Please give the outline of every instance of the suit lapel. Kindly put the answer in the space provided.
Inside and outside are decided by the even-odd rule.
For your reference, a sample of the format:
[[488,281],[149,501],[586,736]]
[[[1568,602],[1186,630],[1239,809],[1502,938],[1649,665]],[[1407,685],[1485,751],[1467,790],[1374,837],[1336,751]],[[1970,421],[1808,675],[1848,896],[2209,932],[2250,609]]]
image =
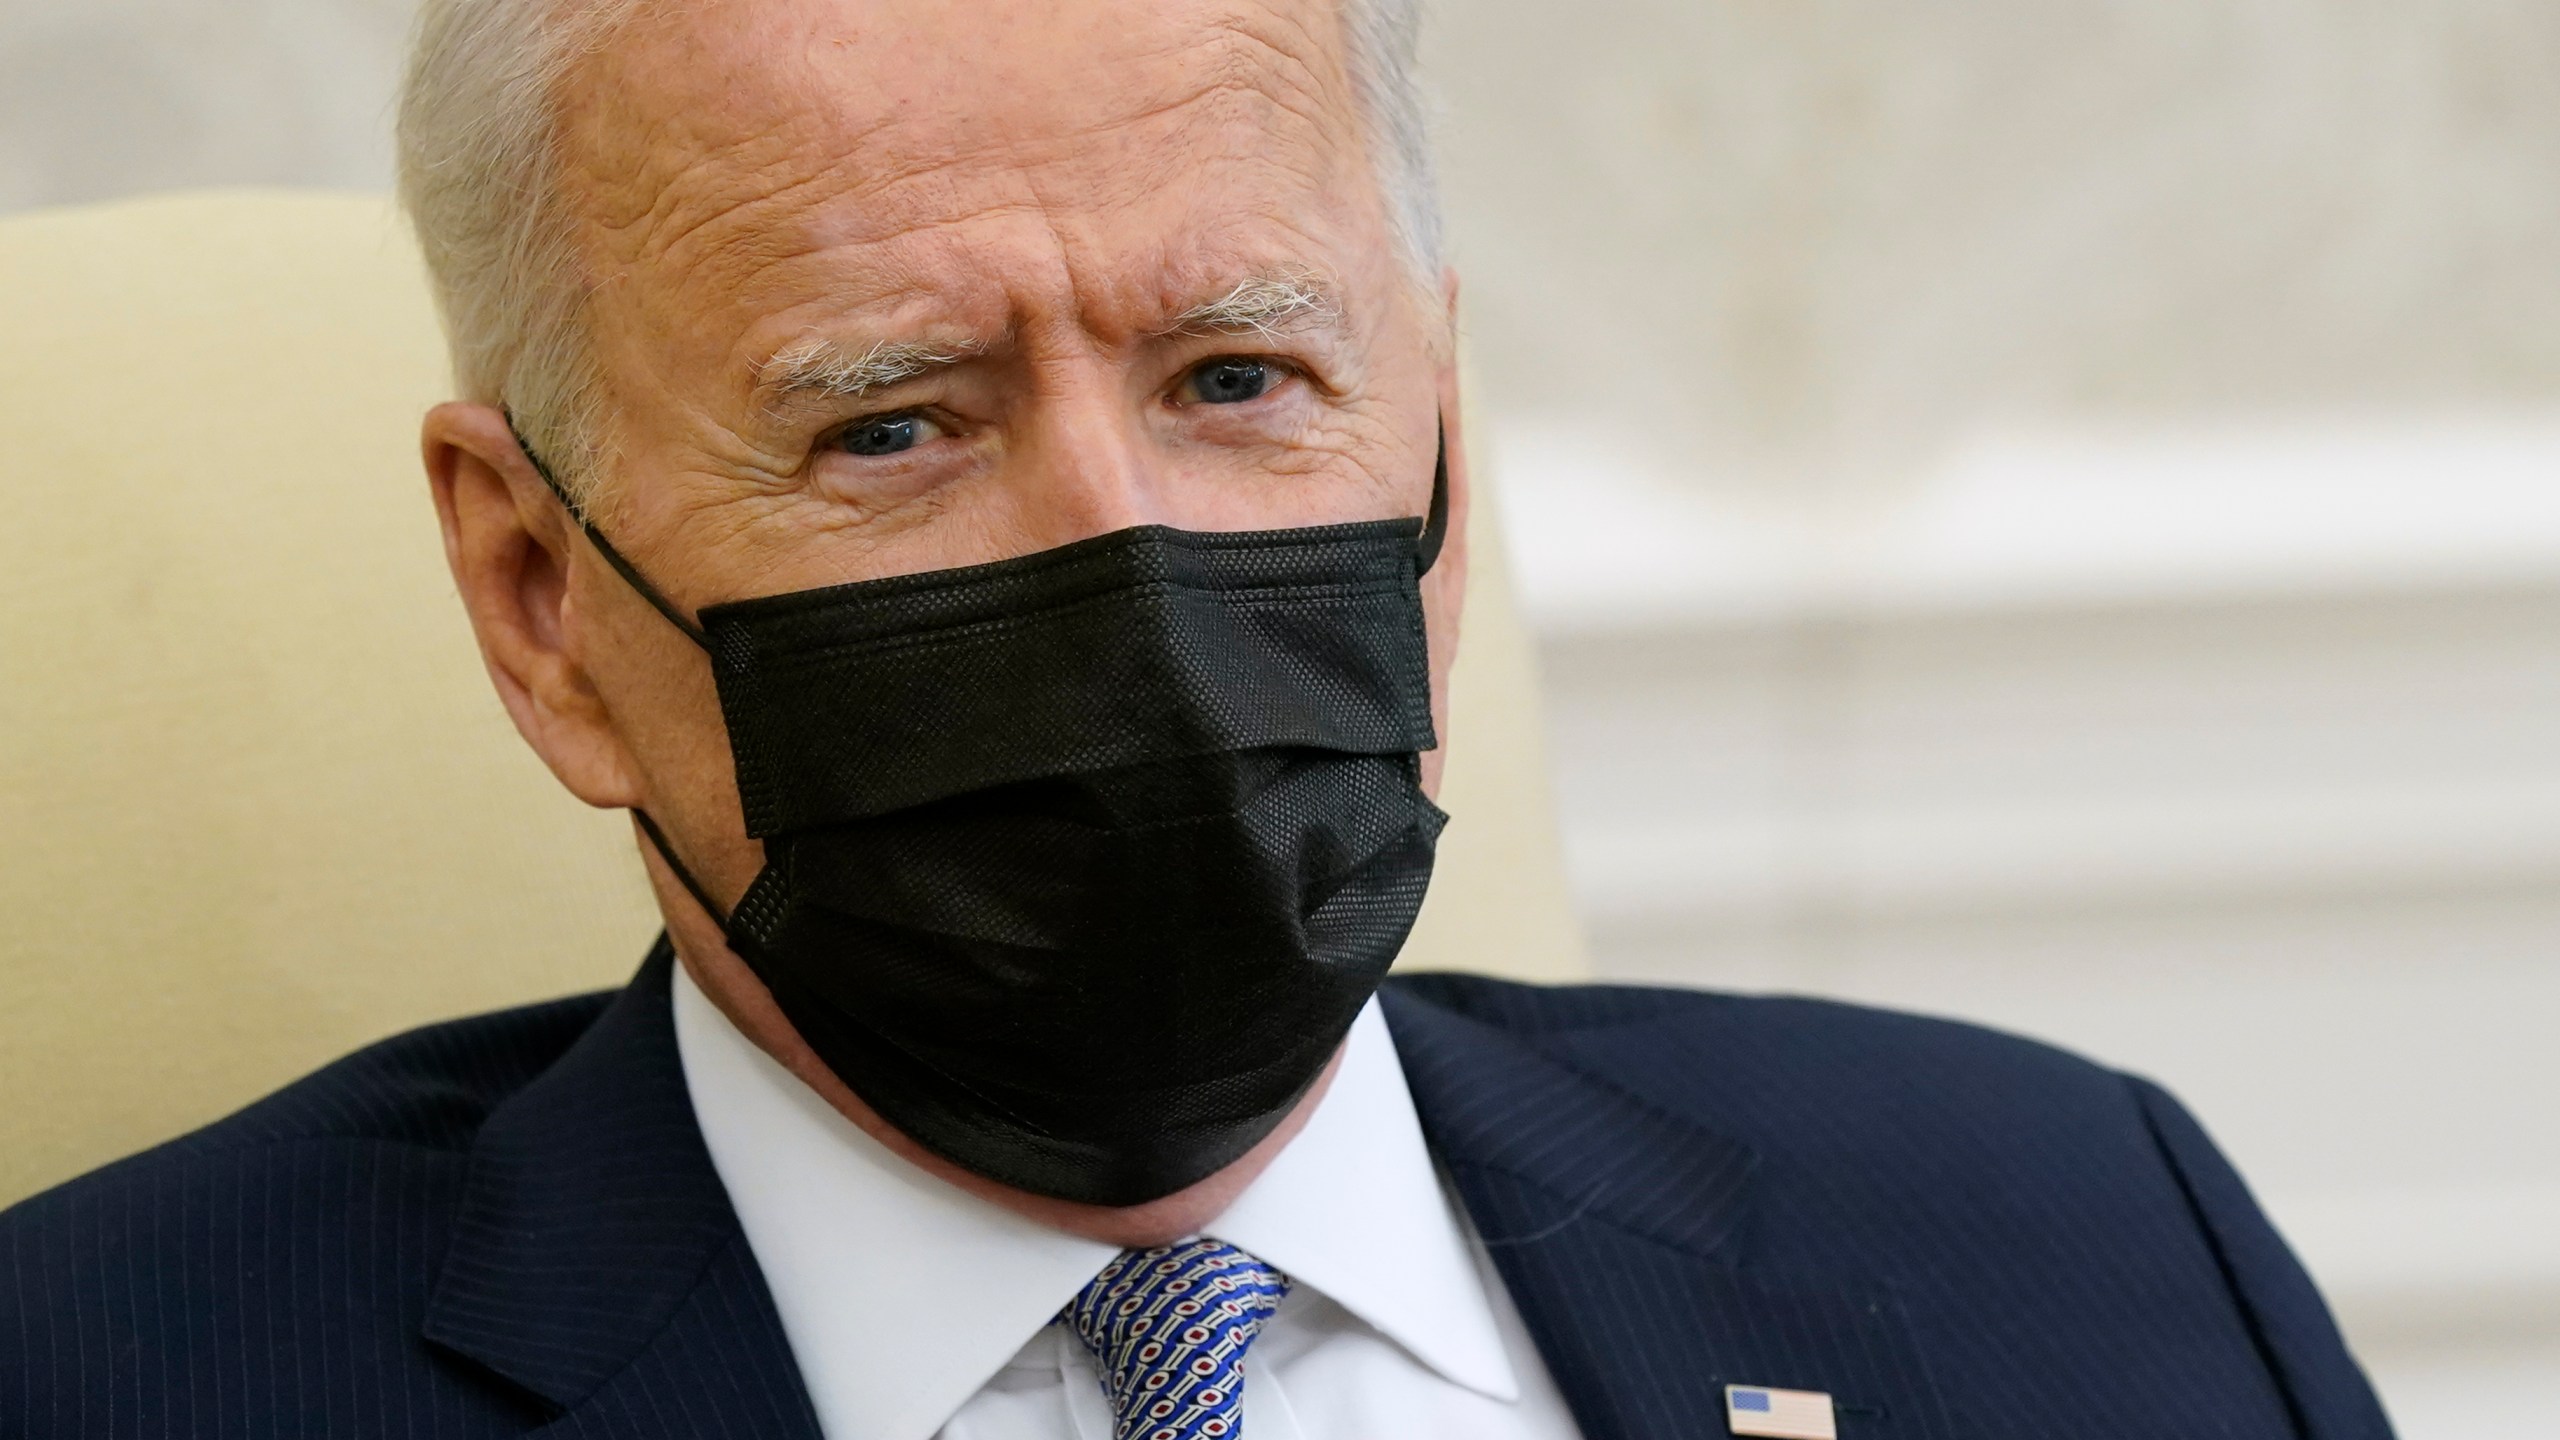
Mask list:
[[1724,1433],[1723,1387],[1734,1383],[1825,1391],[1836,1399],[1842,1440],[1941,1440],[1951,1433],[1896,1299],[1884,1286],[1859,1276],[1782,1270],[1753,1261],[1750,1236],[1762,1162],[1749,1147],[1638,1098],[1587,1062],[1569,1062],[1530,1034],[1463,1011],[1468,982],[1392,981],[1385,1006],[1426,1136],[1444,1165],[1587,1440],[1687,1440]]
[[423,1328],[426,1339],[510,1381],[553,1409],[552,1431],[565,1435],[818,1437],[818,1430],[776,1312],[697,1128],[674,1042],[669,994],[673,957],[662,939],[632,983],[557,1063],[490,1115],[474,1147],[465,1193]]

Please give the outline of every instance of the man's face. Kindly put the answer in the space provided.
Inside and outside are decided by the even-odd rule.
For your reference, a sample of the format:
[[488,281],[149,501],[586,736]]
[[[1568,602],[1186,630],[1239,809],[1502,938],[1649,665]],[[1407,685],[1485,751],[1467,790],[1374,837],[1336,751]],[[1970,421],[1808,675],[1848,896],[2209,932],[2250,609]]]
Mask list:
[[[1418,286],[1391,237],[1332,8],[1321,3],[1166,0],[715,0],[653,9],[566,82],[565,181],[592,294],[589,322],[608,393],[600,522],[680,607],[1006,558],[1139,524],[1234,531],[1421,515],[1428,499],[1441,413],[1454,402],[1441,300]],[[579,659],[628,753],[645,798],[718,892],[734,897],[759,862],[742,833],[724,732],[700,656],[587,554],[574,558],[565,606]],[[1428,581],[1436,676],[1445,679],[1464,561],[1458,547]]]

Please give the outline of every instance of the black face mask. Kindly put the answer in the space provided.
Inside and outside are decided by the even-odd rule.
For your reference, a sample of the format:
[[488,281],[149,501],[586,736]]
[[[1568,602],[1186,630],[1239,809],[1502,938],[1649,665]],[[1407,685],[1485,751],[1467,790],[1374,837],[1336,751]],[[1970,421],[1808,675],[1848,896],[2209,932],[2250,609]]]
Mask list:
[[640,825],[819,1057],[883,1118],[933,1151],[978,1174],[1046,1196],[1118,1206],[1160,1198],[1223,1169],[1271,1132],[1320,1074],[1402,945],[1421,906],[1444,816],[1421,793],[1418,755],[1435,745],[1420,585],[1446,527],[1445,443],[1428,518],[1236,534],[1138,527],[1013,560],[715,605],[695,624],[663,598],[561,494],[605,560],[711,656],[749,834],[765,842],[766,865],[725,918],[645,812]]

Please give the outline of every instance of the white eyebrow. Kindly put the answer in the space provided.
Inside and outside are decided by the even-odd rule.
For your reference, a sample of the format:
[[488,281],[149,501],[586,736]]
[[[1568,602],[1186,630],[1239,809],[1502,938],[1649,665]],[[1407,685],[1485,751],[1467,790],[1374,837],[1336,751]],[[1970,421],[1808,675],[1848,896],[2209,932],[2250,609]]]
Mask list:
[[1170,335],[1269,335],[1300,323],[1332,321],[1340,312],[1334,298],[1307,276],[1288,274],[1275,274],[1244,278],[1220,296],[1179,314],[1163,333]]
[[[757,368],[758,389],[783,400],[805,395],[858,400],[977,355],[983,346],[903,340],[882,340],[858,349],[840,340],[814,336],[783,349]],[[1272,274],[1244,278],[1223,294],[1180,313],[1161,333],[1165,335],[1270,335],[1302,323],[1331,321],[1340,314],[1336,300],[1310,277],[1294,274]]]
[[978,352],[976,346],[885,340],[857,350],[839,341],[814,337],[780,351],[758,368],[759,388],[784,398],[807,394],[857,400],[963,360]]

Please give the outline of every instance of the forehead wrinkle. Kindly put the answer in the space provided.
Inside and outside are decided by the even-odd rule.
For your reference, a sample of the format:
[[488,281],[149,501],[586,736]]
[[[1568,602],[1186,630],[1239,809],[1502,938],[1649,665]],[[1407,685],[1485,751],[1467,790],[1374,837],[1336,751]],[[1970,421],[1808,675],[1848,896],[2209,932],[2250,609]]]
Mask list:
[[[704,230],[762,201],[783,200],[806,185],[823,183],[888,124],[888,116],[864,117],[807,103],[806,66],[767,57],[751,78],[741,74],[735,59],[690,30],[697,17],[670,10],[659,24],[632,26],[617,41],[591,52],[561,81],[564,144],[586,182],[580,199],[587,223],[633,263],[670,255]],[[811,166],[812,155],[831,155],[833,162]]]
[[650,212],[625,227],[598,226],[604,235],[621,241],[626,265],[666,265],[681,274],[722,270],[725,262],[741,262],[750,270],[796,257],[820,246],[794,219],[807,217],[831,198],[827,188],[840,167],[794,173],[785,156],[750,169],[722,173],[721,165],[733,152],[703,153],[661,185]]
[[[786,310],[845,301],[844,275],[826,282],[827,301],[810,294],[804,262],[814,253],[861,250],[858,281],[926,259],[908,247],[922,241],[938,262],[959,251],[962,271],[976,271],[977,226],[1029,219],[1043,244],[1083,256],[1009,299],[1010,329],[1041,313],[1086,315],[1096,337],[1154,334],[1172,312],[1175,326],[1231,334],[1342,318],[1340,305],[1232,279],[1305,281],[1304,274],[1249,274],[1250,265],[1191,272],[1196,290],[1129,273],[1127,246],[1101,244],[1112,262],[1095,271],[1089,233],[1110,212],[1241,204],[1251,219],[1301,233],[1320,250],[1334,237],[1320,218],[1340,198],[1344,170],[1362,167],[1358,113],[1322,5],[1305,12],[1236,6],[1178,37],[1156,32],[1142,48],[1172,66],[1136,65],[1153,83],[1092,95],[1034,85],[993,99],[992,113],[931,103],[884,109],[816,103],[871,62],[755,71],[679,64],[673,86],[595,87],[608,95],[582,125],[592,244],[615,269],[658,272],[643,312],[675,304],[678,293],[719,301],[724,313]],[[841,331],[831,351],[728,360],[761,396],[868,393],[954,358],[955,340],[883,341]],[[637,119],[666,143],[632,148],[613,137]],[[974,289],[983,273],[923,285],[934,292]],[[618,329],[647,330],[636,314]]]
[[[1251,8],[1223,19],[1215,29],[1229,39],[1222,49],[1220,69],[1227,83],[1259,92],[1290,109],[1283,93],[1307,97],[1310,108],[1302,116],[1311,120],[1328,103],[1338,107],[1350,100],[1336,53],[1305,28],[1291,25],[1279,6]],[[1297,45],[1286,44],[1280,37],[1258,33],[1251,22],[1258,19],[1290,32]],[[1318,55],[1338,63],[1318,64]]]
[[[1261,87],[1213,79],[1177,97],[1089,122],[1072,131],[986,139],[937,151],[916,147],[899,159],[875,156],[858,184],[844,192],[881,216],[877,229],[892,235],[1010,214],[1057,216],[1160,197],[1180,177],[1167,169],[1213,161],[1245,163],[1303,181],[1322,166],[1300,136],[1282,135],[1266,116],[1304,114]],[[1187,128],[1184,144],[1148,146],[1133,156],[1096,144],[1103,137],[1167,125]],[[1250,131],[1258,145],[1233,138],[1238,129]]]
[[[1196,164],[1211,158],[1273,165],[1302,180],[1333,167],[1323,160],[1323,137],[1340,138],[1357,132],[1346,86],[1326,83],[1333,71],[1230,16],[1203,34],[1164,47],[1161,56],[1207,51],[1210,61],[1176,77],[1176,83],[1104,111],[1076,116],[1071,123],[993,132],[972,127],[955,136],[939,115],[921,122],[930,144],[901,143],[908,126],[892,119],[870,127],[861,138],[877,145],[858,191],[876,202],[943,180],[963,189],[989,181],[992,172],[1009,172],[1017,196],[974,201],[974,209],[1028,208],[1054,212],[1063,208],[1040,177],[1057,168],[1074,172],[1072,200],[1091,204],[1096,181],[1132,197],[1158,193],[1168,178],[1138,166],[1119,176],[1093,174],[1099,137],[1172,125],[1189,131],[1183,144],[1152,147],[1154,164]],[[1250,142],[1235,137],[1238,129],[1250,132]]]
[[[788,76],[760,73],[761,84],[706,93],[713,79],[681,66],[676,94],[617,94],[602,107],[623,126],[585,126],[593,141],[636,120],[676,142],[614,176],[592,176],[621,193],[622,205],[591,195],[590,220],[628,264],[671,260],[687,268],[732,254],[751,263],[773,257],[761,215],[822,210],[831,199],[862,200],[874,206],[938,189],[951,193],[901,217],[900,230],[931,224],[934,210],[980,214],[1018,208],[1056,209],[1032,175],[1056,163],[1090,164],[1095,133],[1163,122],[1188,112],[1221,115],[1210,126],[1225,131],[1240,123],[1261,136],[1260,145],[1209,144],[1229,160],[1276,161],[1303,181],[1334,167],[1308,153],[1284,160],[1270,149],[1301,150],[1309,136],[1272,123],[1282,114],[1320,134],[1336,128],[1348,97],[1336,56],[1310,17],[1251,4],[1227,6],[1202,29],[1155,47],[1160,58],[1191,52],[1206,61],[1176,71],[1176,84],[1081,117],[1063,128],[950,126],[948,112],[918,116],[809,104],[806,82],[833,79],[829,65],[790,64]],[[648,51],[685,37],[675,24],[650,37],[658,44],[620,47],[590,63],[594,78],[626,79]],[[1129,174],[1121,182],[1133,192],[1161,187],[1165,177]],[[967,195],[991,180],[1014,195]],[[597,162],[611,146],[581,146]],[[1096,176],[1080,176],[1086,204]],[[993,173],[1013,170],[1012,188]]]

